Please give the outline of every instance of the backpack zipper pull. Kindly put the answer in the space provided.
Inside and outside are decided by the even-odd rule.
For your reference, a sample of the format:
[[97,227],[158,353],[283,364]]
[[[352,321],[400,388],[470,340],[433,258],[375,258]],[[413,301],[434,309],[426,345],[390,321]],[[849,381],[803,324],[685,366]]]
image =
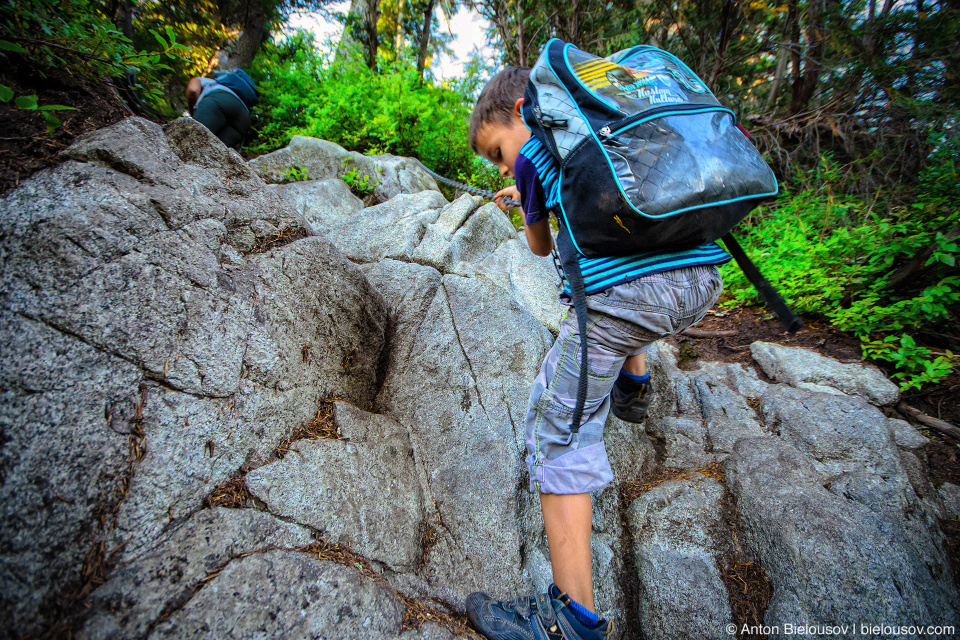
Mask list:
[[612,132],[610,126],[603,126],[598,132],[599,136],[605,139],[610,139],[612,136]]
[[535,106],[533,110],[535,117],[540,125],[545,128],[565,128],[568,123],[566,119],[557,119],[552,116],[543,114],[539,106]]

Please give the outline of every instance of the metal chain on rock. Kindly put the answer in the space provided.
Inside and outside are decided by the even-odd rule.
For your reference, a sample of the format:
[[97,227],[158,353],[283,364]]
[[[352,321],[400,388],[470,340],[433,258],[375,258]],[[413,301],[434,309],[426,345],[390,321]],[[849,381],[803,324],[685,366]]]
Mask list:
[[[490,200],[494,200],[496,193],[451,180],[436,173],[429,168],[417,159],[411,157],[409,159],[415,162],[430,175],[435,179],[443,183],[470,194],[484,197]],[[504,202],[508,207],[513,208],[519,207],[521,203],[509,198],[505,198]]]
[[[416,163],[430,175],[435,179],[443,183],[470,194],[484,197],[490,200],[494,200],[496,193],[451,180],[433,171],[417,159],[411,157],[410,159]],[[555,245],[552,251],[553,260],[555,268],[562,284],[565,278],[558,252]],[[504,201],[507,206],[511,208],[516,208],[520,206],[520,203],[510,198],[505,198]]]

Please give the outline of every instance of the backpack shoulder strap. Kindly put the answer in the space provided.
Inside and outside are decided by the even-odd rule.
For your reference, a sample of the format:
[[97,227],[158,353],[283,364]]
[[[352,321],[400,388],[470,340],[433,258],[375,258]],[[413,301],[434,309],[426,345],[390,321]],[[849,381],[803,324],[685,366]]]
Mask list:
[[557,247],[565,276],[569,284],[574,304],[574,308],[577,318],[580,341],[581,362],[576,405],[570,424],[573,435],[579,432],[587,392],[588,374],[587,331],[587,307],[584,280],[580,269],[578,255],[571,237],[565,225],[561,224],[557,239]]
[[794,333],[802,326],[802,321],[788,306],[783,298],[773,287],[749,258],[732,235],[728,233],[721,238],[727,250],[733,257],[741,269],[760,294],[766,305],[775,312],[779,320],[789,332]]

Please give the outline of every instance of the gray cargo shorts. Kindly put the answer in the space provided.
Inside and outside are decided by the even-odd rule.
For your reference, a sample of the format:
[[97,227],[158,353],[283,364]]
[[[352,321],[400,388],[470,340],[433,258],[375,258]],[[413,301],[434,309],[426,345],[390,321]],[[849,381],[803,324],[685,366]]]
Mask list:
[[610,392],[626,358],[643,352],[656,340],[682,331],[700,320],[718,299],[722,290],[722,279],[716,266],[709,265],[683,268],[643,277],[587,297],[588,388],[580,431],[573,435],[569,424],[575,408],[580,372],[580,342],[576,314],[572,307],[561,323],[559,335],[547,356],[533,385],[526,418],[527,465],[530,473],[530,491],[551,494],[577,494],[591,492],[612,482],[613,475],[603,443],[603,428],[610,409]]

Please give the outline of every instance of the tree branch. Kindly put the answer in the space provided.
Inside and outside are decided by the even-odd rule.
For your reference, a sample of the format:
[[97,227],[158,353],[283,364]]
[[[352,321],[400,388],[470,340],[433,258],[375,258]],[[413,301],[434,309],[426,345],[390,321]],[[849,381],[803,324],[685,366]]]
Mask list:
[[731,337],[738,335],[737,330],[702,330],[690,328],[681,332],[681,335],[688,337],[695,338]]
[[899,411],[911,417],[922,424],[935,430],[952,438],[960,443],[960,429],[949,423],[927,415],[901,401],[896,407]]

